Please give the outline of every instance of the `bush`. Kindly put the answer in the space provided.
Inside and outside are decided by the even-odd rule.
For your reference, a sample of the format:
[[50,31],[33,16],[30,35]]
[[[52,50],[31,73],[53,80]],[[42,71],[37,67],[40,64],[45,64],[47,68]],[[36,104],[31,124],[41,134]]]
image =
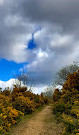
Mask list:
[[59,112],[62,114],[65,110],[65,104],[63,103],[56,103],[55,105],[54,103],[53,110],[54,115],[55,114]]
[[64,112],[62,115],[63,121],[66,125],[65,131],[69,133],[70,133],[74,132],[72,131],[78,128],[77,121],[77,120],[69,115],[66,115]]
[[62,90],[60,93],[58,89],[56,89],[53,95],[53,109],[54,115],[55,113],[57,117],[57,113],[59,113],[62,115],[58,117],[61,117],[62,116],[63,123],[65,124],[64,133],[63,131],[62,135],[66,135],[74,133],[75,134],[79,132],[78,125],[79,127],[79,121],[78,123],[79,117],[79,70],[78,72],[74,72],[73,74],[68,75],[67,79],[65,83],[64,82]]
[[13,108],[12,104],[8,102],[10,101],[9,100],[7,97],[5,100],[5,96],[2,95],[2,98],[1,97],[0,102],[2,100],[2,102],[0,104],[0,134],[6,134],[6,133],[9,129],[10,127],[16,123],[17,123],[17,122],[21,115],[23,115],[23,113]]
[[61,91],[60,93],[59,89],[55,89],[53,96],[53,101],[55,102],[59,100],[61,96]]
[[39,106],[44,104],[44,101],[42,97],[38,95],[34,98],[34,102],[39,104]]
[[18,110],[26,114],[28,114],[34,111],[35,111],[35,107],[34,102],[29,99],[29,98],[22,96],[18,96],[15,100],[15,102],[13,102],[13,107]]
[[25,88],[23,87],[17,88],[19,87],[14,86],[12,93],[9,89],[7,89],[2,92],[1,90],[0,95],[0,133],[1,135],[6,134],[7,134],[7,132],[11,126],[15,124],[19,121],[20,121],[20,117],[27,114],[31,113],[37,109],[35,108],[37,108],[42,105],[48,102],[48,99],[43,97],[43,95],[39,96],[41,95],[32,94],[34,93],[27,91],[27,90],[26,86]]

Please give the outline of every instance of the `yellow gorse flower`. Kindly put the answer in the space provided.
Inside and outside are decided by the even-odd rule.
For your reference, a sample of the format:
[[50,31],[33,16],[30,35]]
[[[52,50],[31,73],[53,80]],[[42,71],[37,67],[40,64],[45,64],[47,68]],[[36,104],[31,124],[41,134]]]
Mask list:
[[0,127],[0,130],[2,130],[2,127]]
[[45,97],[38,95],[36,95],[28,91],[25,91],[28,89],[24,88],[20,88],[14,87],[12,93],[10,90],[6,90],[2,92],[0,92],[0,112],[1,110],[0,119],[0,131],[1,129],[0,133],[3,134],[8,131],[11,126],[16,123],[21,116],[23,116],[28,113],[28,114],[34,111],[35,111],[35,109],[41,105],[45,104],[43,103],[48,103],[49,100]]
[[4,115],[3,118],[6,119],[7,117],[7,115]]
[[3,115],[1,112],[0,116],[2,117]]

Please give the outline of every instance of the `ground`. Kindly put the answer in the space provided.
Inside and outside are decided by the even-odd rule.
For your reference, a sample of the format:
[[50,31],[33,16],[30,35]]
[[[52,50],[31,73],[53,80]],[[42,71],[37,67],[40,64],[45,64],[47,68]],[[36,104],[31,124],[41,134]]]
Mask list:
[[49,106],[46,106],[39,112],[27,121],[23,122],[25,123],[19,126],[18,124],[14,129],[13,128],[12,135],[59,135],[62,131],[62,125],[61,123],[57,123],[57,122],[53,113],[52,112],[50,104]]

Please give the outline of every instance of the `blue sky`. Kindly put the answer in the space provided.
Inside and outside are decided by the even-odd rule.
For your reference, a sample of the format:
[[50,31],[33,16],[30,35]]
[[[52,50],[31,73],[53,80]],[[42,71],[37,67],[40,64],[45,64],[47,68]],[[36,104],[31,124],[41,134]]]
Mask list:
[[[25,66],[29,64],[28,63],[27,61],[23,63],[24,62],[20,63],[17,63],[13,61],[9,61],[5,59],[1,59],[0,62],[0,66],[1,64],[0,69],[0,80],[4,81],[8,81],[9,79],[14,78],[15,75],[19,74],[20,70],[21,69]],[[32,37],[28,42],[28,48],[26,49],[31,50],[35,48],[36,48],[37,45],[36,44],[34,41],[34,38],[32,33]],[[26,71],[27,73],[27,70]]]
[[33,33],[32,35],[32,39],[28,41],[28,49],[32,49],[36,48],[37,45],[36,44],[34,40]]
[[[0,62],[0,80],[4,81],[8,81],[9,79],[14,78],[14,76],[18,74],[20,72],[20,68],[21,69],[26,65],[28,65],[28,62],[27,61],[23,63],[17,63],[13,61],[9,61],[5,59],[1,59]],[[28,42],[28,50],[30,50],[31,48],[31,50],[35,48],[36,48],[36,44],[35,44],[33,35],[32,33],[32,37]],[[27,73],[27,70],[26,71]]]
[[14,78],[14,74],[15,76],[19,71],[21,67],[22,69],[24,65],[28,63],[24,63],[18,64],[12,61],[8,61],[4,59],[1,59],[0,62],[0,80],[4,81],[8,81],[9,79]]
[[73,63],[73,61],[79,61],[79,36],[78,38],[79,32],[79,1],[77,0],[76,1],[72,0],[21,0],[5,0],[0,0],[0,80],[5,81],[9,80],[9,79],[13,78],[13,74],[19,72],[23,67],[25,71],[31,73],[32,83],[35,82],[36,85],[43,85],[44,87],[50,84],[52,84],[55,78],[55,74],[56,74],[58,70],[65,66]]

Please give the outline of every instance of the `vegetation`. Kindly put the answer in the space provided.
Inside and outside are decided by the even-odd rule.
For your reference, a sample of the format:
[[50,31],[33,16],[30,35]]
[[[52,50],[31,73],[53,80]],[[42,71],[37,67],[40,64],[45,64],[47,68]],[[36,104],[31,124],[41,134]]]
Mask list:
[[13,89],[13,91],[12,91],[8,89],[0,92],[0,134],[3,135],[7,135],[9,130],[11,126],[16,124],[19,120],[20,121],[21,116],[23,116],[27,114],[29,114],[33,112],[39,107],[43,105],[48,103],[49,102],[48,98],[44,97],[43,94],[39,95],[34,94],[29,91],[27,91],[27,87],[18,87],[15,85]]
[[28,79],[27,75],[28,76],[26,72],[23,70],[22,71],[18,73],[15,75],[14,76],[15,80],[14,84],[15,83],[18,88],[19,86],[19,88],[23,86],[27,86]]
[[33,94],[31,91],[27,91],[26,83],[27,81],[27,77],[25,78],[22,73],[22,77],[20,74],[20,82],[25,81],[25,86],[22,86],[21,83],[18,85],[14,85],[14,87],[12,91],[8,88],[3,91],[2,91],[0,87],[0,135],[7,135],[10,128],[14,125],[21,120],[22,117],[27,116],[33,112],[39,107],[49,103],[49,99],[52,99],[52,93],[53,95],[53,113],[55,114],[57,121],[58,122],[62,121],[64,125],[64,129],[63,130],[62,135],[74,135],[74,134],[78,135],[79,133],[79,71],[77,72],[73,72],[75,71],[79,68],[78,67],[77,65],[72,65],[64,68],[63,70],[59,71],[60,82],[64,82],[61,92],[57,87],[54,92],[53,87],[49,87],[45,92],[40,95]]
[[47,87],[43,93],[44,96],[50,98],[48,99],[52,99],[52,96],[55,88],[51,86],[49,87]]
[[64,67],[60,70],[57,72],[56,77],[55,84],[60,85],[61,85],[67,80],[67,76],[72,73],[77,72],[79,68],[79,66],[76,62],[70,65],[68,65]]
[[55,89],[53,96],[53,113],[60,118],[61,118],[64,124],[64,128],[65,127],[63,131],[62,135],[67,135],[76,134],[78,135],[79,133],[79,71],[68,75],[67,78],[66,82],[63,85],[62,91],[59,91],[59,89]]

